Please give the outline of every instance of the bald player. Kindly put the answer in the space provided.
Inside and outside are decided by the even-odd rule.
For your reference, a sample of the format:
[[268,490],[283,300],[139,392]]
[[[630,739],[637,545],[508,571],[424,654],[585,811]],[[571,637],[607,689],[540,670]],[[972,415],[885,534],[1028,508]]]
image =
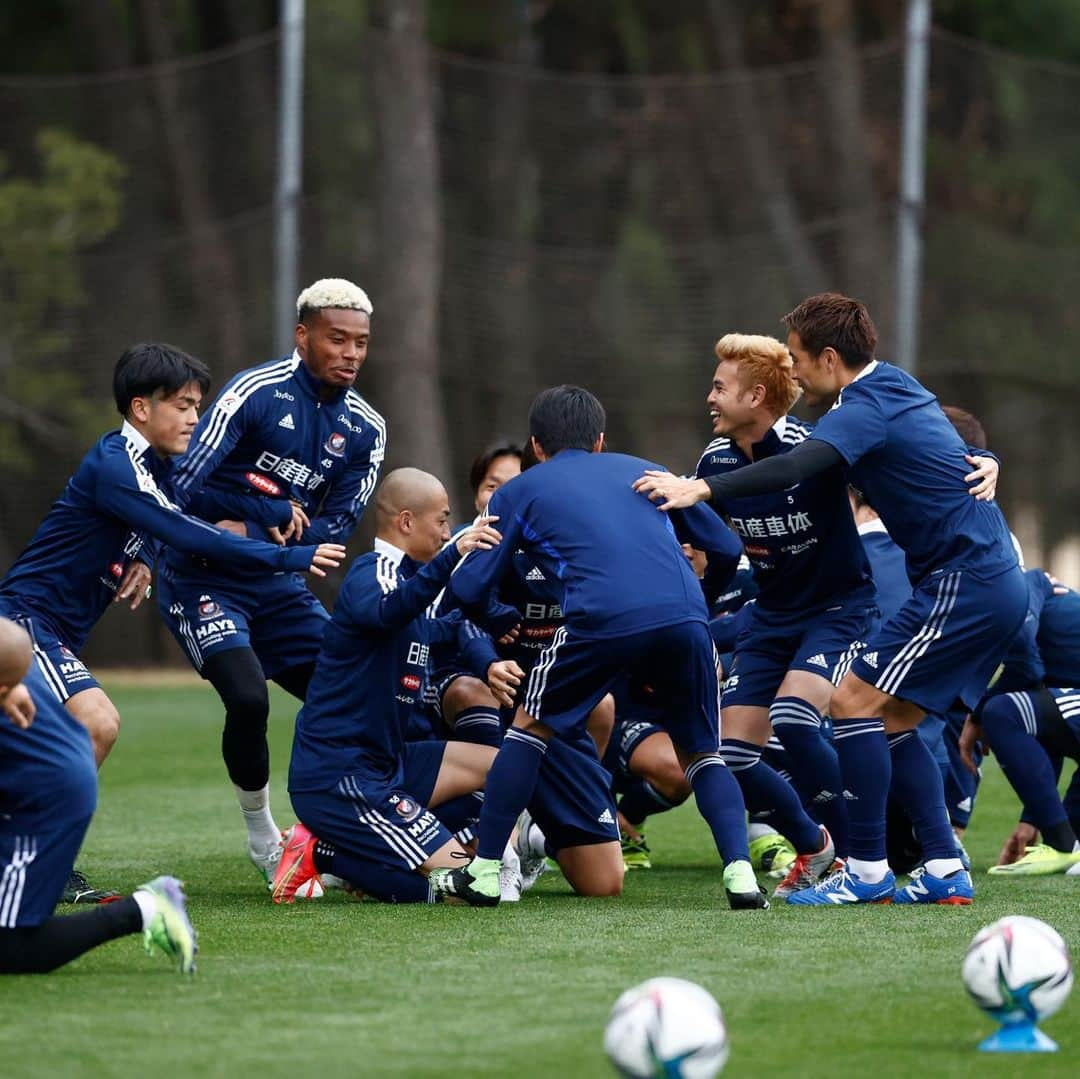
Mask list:
[[147,951],[157,947],[173,959],[184,974],[195,970],[196,937],[186,914],[184,894],[175,878],[162,876],[138,888],[132,896],[67,917],[53,916],[96,806],[97,788],[95,759],[89,733],[62,705],[34,660],[30,636],[17,623],[0,618],[0,809],[0,973],[43,973],[59,968],[89,950],[118,937],[143,931]]
[[354,561],[339,594],[295,728],[288,787],[300,823],[290,829],[273,884],[274,902],[291,902],[300,884],[327,872],[384,901],[433,902],[426,876],[431,869],[463,864],[469,857],[453,833],[479,810],[475,792],[483,788],[495,751],[492,747],[458,742],[406,742],[410,714],[420,707],[431,644],[457,640],[470,670],[487,681],[489,666],[499,660],[489,639],[472,636],[460,620],[430,618],[425,615],[465,553],[494,548],[502,538],[486,517],[450,542],[450,506],[444,486],[434,476],[410,467],[390,473],[377,490],[375,549]]

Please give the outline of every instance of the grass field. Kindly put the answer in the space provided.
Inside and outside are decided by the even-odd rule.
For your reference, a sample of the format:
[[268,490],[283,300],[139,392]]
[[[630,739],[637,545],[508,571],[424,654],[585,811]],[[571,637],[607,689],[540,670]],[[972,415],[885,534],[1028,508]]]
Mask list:
[[[79,863],[96,882],[127,889],[164,870],[185,878],[201,948],[197,977],[183,981],[160,956],[147,958],[134,937],[111,943],[51,976],[0,980],[0,1076],[11,1077],[136,1075],[223,1076],[585,1076],[610,1074],[599,1045],[607,1011],[621,990],[650,975],[673,974],[701,982],[721,1001],[733,1046],[725,1076],[1074,1076],[1080,1073],[1080,992],[1044,1027],[1062,1046],[1057,1056],[988,1058],[973,1048],[992,1026],[965,996],[958,970],[967,943],[980,926],[1010,912],[1047,919],[1080,953],[1080,879],[1001,881],[984,872],[1015,820],[1016,801],[991,763],[969,839],[979,891],[973,908],[871,908],[730,913],[707,831],[691,807],[656,818],[650,829],[655,869],[630,875],[619,901],[581,901],[550,873],[520,904],[491,911],[441,907],[387,907],[332,895],[317,903],[275,909],[245,858],[243,829],[219,758],[219,706],[208,687],[128,687],[113,690],[125,722],[119,743],[103,774],[100,807]],[[290,699],[276,693],[272,720],[276,813],[282,827],[292,821],[283,784],[294,709]]]

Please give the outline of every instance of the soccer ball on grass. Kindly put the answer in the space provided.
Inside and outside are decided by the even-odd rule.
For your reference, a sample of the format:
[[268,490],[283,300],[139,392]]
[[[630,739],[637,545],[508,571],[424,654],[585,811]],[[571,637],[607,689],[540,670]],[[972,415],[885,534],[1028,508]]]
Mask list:
[[962,965],[962,976],[968,991],[977,1004],[1002,1024],[1035,1023],[1057,1012],[1067,998],[1073,983],[1073,973],[1068,947],[1059,933],[1044,922],[1027,916],[1008,916],[979,930],[969,947]]
[[661,1077],[668,1079],[710,1079],[721,1071],[728,1057],[729,1047],[726,1028],[719,1005],[705,989],[689,981],[671,977],[657,977],[625,991],[615,1003],[605,1031],[604,1046],[606,1053],[621,1074],[638,1079]]

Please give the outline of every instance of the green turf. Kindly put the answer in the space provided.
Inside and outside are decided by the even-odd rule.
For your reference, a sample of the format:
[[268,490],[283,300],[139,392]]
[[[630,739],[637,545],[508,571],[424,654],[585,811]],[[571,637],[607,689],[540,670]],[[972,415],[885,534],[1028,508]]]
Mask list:
[[[103,774],[100,808],[80,862],[94,881],[126,889],[163,871],[186,879],[201,946],[198,976],[183,981],[161,956],[144,957],[136,937],[111,943],[52,976],[0,980],[0,1076],[198,1075],[287,1076],[581,1076],[609,1074],[599,1045],[607,1010],[621,990],[649,976],[668,973],[701,982],[721,1001],[733,1047],[725,1076],[1076,1075],[1080,1042],[1080,993],[1044,1027],[1062,1046],[1056,1057],[988,1058],[973,1048],[992,1025],[966,998],[958,973],[965,947],[978,927],[1010,912],[1045,918],[1080,951],[1080,879],[999,880],[984,873],[1015,819],[1015,800],[991,764],[968,845],[977,865],[978,898],[973,908],[774,909],[763,913],[729,913],[707,831],[690,807],[654,819],[648,831],[655,869],[630,875],[621,900],[579,901],[551,874],[517,906],[488,911],[440,907],[393,908],[331,896],[321,902],[274,909],[245,858],[243,829],[218,756],[219,708],[209,689],[116,690],[124,723],[120,741]],[[283,784],[293,713],[287,697],[275,694],[272,718],[276,811],[282,826],[291,820]]]

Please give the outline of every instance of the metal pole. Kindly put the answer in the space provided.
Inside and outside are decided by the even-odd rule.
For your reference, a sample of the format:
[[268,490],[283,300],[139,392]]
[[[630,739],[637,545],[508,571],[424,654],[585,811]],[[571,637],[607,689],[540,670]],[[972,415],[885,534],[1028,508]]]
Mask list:
[[277,180],[275,198],[275,246],[274,347],[281,354],[291,352],[294,346],[295,302],[298,291],[299,220],[302,168],[303,79],[305,0],[280,0],[281,41],[279,94],[280,100],[278,142]]
[[905,36],[904,87],[902,125],[902,146],[898,219],[897,275],[897,363],[912,374],[916,371],[919,340],[919,320],[921,293],[922,223],[924,207],[926,122],[931,0],[908,0]]

